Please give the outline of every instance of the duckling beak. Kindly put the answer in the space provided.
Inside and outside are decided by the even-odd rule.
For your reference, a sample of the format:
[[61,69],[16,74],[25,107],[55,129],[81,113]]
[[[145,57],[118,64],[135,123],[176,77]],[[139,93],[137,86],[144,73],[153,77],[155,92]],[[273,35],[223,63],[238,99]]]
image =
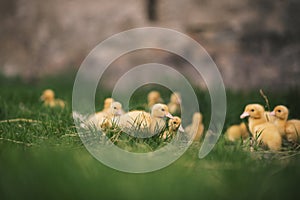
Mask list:
[[273,111],[268,114],[271,116],[275,116],[275,111]]
[[245,112],[241,114],[240,117],[242,119],[251,115],[247,112]]
[[185,132],[183,127],[184,126],[180,125],[178,130],[181,132]]
[[121,110],[117,110],[119,111],[116,111],[115,115],[117,116],[121,116],[122,115],[122,111]]
[[168,114],[167,112],[165,116],[171,119],[175,118],[168,112]]

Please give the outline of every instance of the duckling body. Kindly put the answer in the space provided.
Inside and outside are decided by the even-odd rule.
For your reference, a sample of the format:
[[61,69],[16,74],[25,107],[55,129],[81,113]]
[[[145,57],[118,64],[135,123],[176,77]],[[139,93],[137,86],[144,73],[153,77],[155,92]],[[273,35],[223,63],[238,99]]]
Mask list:
[[151,117],[150,113],[144,111],[138,110],[133,110],[123,115],[120,120],[120,124],[119,125],[124,128],[139,128],[143,129],[149,127],[151,122]]
[[241,122],[243,123],[241,123],[237,125],[233,125],[228,128],[225,134],[228,140],[234,142],[238,140],[243,139],[243,140],[247,138],[248,138],[249,134],[245,123]]
[[40,98],[44,103],[45,106],[53,107],[57,107],[64,108],[65,106],[65,102],[63,100],[59,99],[55,99],[55,94],[53,90],[49,89],[45,90],[44,89],[42,96]]
[[159,133],[166,125],[165,117],[172,118],[172,115],[169,113],[168,108],[165,104],[159,104],[161,103],[157,104],[154,104],[151,110],[151,114],[144,111],[140,111],[136,110],[135,111],[131,111],[121,116],[119,124],[121,128],[138,129],[143,129],[147,128],[153,134]]
[[259,143],[260,141],[270,149],[276,151],[281,149],[282,139],[280,134],[277,128],[273,123],[267,122],[267,120],[264,114],[265,112],[264,107],[258,104],[250,104],[245,107],[245,111],[241,114],[240,118],[243,118],[248,117],[248,123],[249,129],[252,135],[256,138]]
[[275,127],[273,123],[268,122],[255,126],[254,130],[254,134],[257,139],[257,141],[262,141],[270,150],[274,150],[277,151],[281,149],[282,139],[282,138],[276,126]]
[[202,115],[200,112],[195,112],[193,115],[192,123],[186,127],[185,132],[186,130],[187,134],[191,135],[195,134],[193,141],[199,141],[201,138],[203,134],[204,129],[204,125],[202,123],[203,116]]
[[294,119],[290,120],[289,119],[286,123],[285,132],[286,130],[286,137],[288,141],[293,142],[299,142],[300,140],[300,120]]

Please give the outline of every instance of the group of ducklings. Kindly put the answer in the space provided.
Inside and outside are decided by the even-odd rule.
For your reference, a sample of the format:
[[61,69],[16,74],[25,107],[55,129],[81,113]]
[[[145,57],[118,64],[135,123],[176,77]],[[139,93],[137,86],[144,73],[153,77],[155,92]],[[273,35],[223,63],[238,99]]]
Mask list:
[[[107,98],[105,99],[102,111],[96,113],[89,117],[88,122],[102,129],[111,127],[116,124],[123,129],[133,129],[131,128],[147,129],[153,136],[167,127],[162,136],[165,139],[177,133],[177,131],[183,132],[194,135],[194,141],[199,141],[203,135],[204,127],[202,123],[202,114],[199,112],[195,112],[193,116],[192,123],[184,129],[181,124],[181,118],[177,116],[172,116],[175,114],[181,113],[181,97],[179,93],[175,92],[171,94],[170,101],[166,106],[158,91],[152,91],[147,95],[148,106],[150,113],[143,110],[133,110],[126,113],[122,108],[122,104],[111,98]],[[283,105],[278,105],[271,112],[267,112],[261,104],[250,104],[245,107],[244,111],[240,116],[241,119],[248,118],[248,124],[243,122],[237,125],[230,126],[225,133],[226,138],[230,141],[236,141],[242,139],[247,139],[250,135],[265,146],[272,150],[280,150],[282,145],[282,140],[285,139],[290,142],[295,143],[300,142],[300,120],[296,119],[288,120],[289,115],[289,111],[287,107]],[[65,108],[65,103],[63,100],[55,98],[55,94],[53,90],[47,88],[43,93],[40,99],[43,101],[45,106]]]
[[[147,108],[150,112],[143,110],[132,110],[126,113],[122,108],[122,104],[112,98],[106,98],[104,101],[102,110],[92,115],[87,119],[86,123],[102,130],[105,130],[115,125],[119,126],[122,130],[133,129],[146,130],[150,133],[150,137],[163,131],[162,138],[165,139],[174,136],[178,131],[183,132],[194,136],[194,141],[199,141],[203,133],[204,129],[202,122],[202,114],[199,112],[195,112],[193,116],[192,123],[184,129],[181,124],[182,122],[180,117],[172,115],[181,114],[181,95],[177,92],[172,93],[170,97],[170,102],[166,105],[161,97],[160,93],[157,91],[152,91],[148,93],[147,100]],[[44,106],[65,108],[65,102],[55,98],[54,90],[48,89],[42,93],[41,99],[44,103]]]
[[250,104],[245,107],[244,112],[240,116],[241,119],[248,118],[248,126],[243,122],[238,125],[234,125],[228,128],[225,134],[227,139],[231,141],[235,141],[248,138],[250,133],[252,137],[256,138],[258,142],[262,143],[263,145],[267,147],[271,150],[277,151],[281,149],[282,145],[282,140],[285,139],[290,142],[296,143],[300,141],[300,120],[294,119],[288,121],[289,112],[288,108],[283,105],[279,105],[274,108],[272,112],[267,112],[262,105],[258,104]]
[[151,91],[147,97],[147,107],[150,112],[147,112],[145,108],[145,110],[132,110],[125,113],[120,102],[115,101],[111,98],[105,98],[104,103],[103,110],[92,115],[88,120],[89,122],[103,130],[112,126],[116,125],[125,131],[129,129],[129,132],[133,130],[146,130],[150,134],[146,137],[150,137],[156,134],[163,132],[162,137],[164,139],[174,136],[178,131],[184,133],[194,135],[194,140],[200,140],[203,133],[204,128],[202,122],[202,114],[198,112],[194,113],[193,120],[191,124],[184,129],[181,124],[182,123],[181,118],[177,116],[172,116],[175,114],[181,114],[181,108],[180,106],[181,102],[181,97],[179,93],[175,92],[171,94],[170,101],[168,104],[165,104],[158,91]]

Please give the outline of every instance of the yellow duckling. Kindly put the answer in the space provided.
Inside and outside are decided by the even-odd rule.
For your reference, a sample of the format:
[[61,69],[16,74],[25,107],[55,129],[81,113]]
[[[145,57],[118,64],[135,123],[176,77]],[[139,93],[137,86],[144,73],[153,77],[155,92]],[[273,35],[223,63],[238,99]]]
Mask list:
[[120,117],[120,122],[119,124],[121,128],[127,128],[132,129],[130,128],[146,129],[144,128],[149,129],[149,130],[152,134],[156,134],[162,131],[162,130],[166,125],[165,117],[172,118],[174,117],[169,113],[167,105],[158,103],[160,104],[154,104],[151,110],[151,114],[144,111],[137,110],[128,112]]
[[148,107],[151,109],[153,105],[159,103],[163,103],[163,101],[159,92],[157,91],[151,91],[148,95],[147,97]]
[[173,118],[168,121],[168,130],[165,131],[162,137],[164,139],[171,137],[172,137],[178,132],[176,131],[184,132],[184,130],[181,124],[181,118],[180,118],[176,116],[173,117]]
[[176,92],[175,92],[171,94],[170,101],[168,105],[169,111],[172,114],[180,114],[181,112],[181,106],[180,108],[181,101],[181,97],[180,93]]
[[264,107],[259,104],[250,104],[245,107],[245,111],[241,114],[240,118],[242,119],[246,117],[248,117],[248,123],[249,129],[252,135],[256,138],[258,142],[262,142],[265,145],[271,150],[275,150],[276,151],[281,149],[282,139],[280,134],[276,126],[270,122],[268,122],[266,118],[264,113],[265,113]]
[[44,103],[45,106],[54,107],[59,107],[64,108],[65,106],[65,102],[63,100],[59,99],[55,99],[55,95],[54,91],[50,89],[46,89],[45,91],[44,89],[42,96],[40,98]]
[[241,122],[243,123],[241,123],[237,125],[233,125],[228,128],[225,134],[226,138],[230,141],[234,142],[239,140],[242,139],[244,140],[249,137],[249,134],[245,123]]
[[189,134],[191,135],[195,133],[194,141],[199,141],[201,138],[203,134],[204,129],[204,125],[202,123],[203,116],[202,115],[200,112],[196,112],[193,114],[192,123],[186,127],[185,131]]
[[104,111],[96,113],[89,118],[88,121],[91,125],[95,125],[96,127],[105,128],[111,127],[114,122],[118,121],[118,116],[119,118],[122,114],[122,104],[118,102],[112,102],[109,109],[105,113]]
[[300,120],[295,119],[289,120],[288,119],[289,111],[287,107],[283,105],[279,105],[274,108],[274,109],[270,114],[270,115],[275,116],[276,119],[274,123],[278,128],[282,136],[285,136],[288,141],[293,142],[298,142],[300,139]]

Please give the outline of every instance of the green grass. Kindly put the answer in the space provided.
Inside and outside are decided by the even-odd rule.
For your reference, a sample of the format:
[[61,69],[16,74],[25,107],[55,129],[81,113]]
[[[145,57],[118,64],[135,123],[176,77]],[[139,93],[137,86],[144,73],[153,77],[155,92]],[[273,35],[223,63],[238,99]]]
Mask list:
[[[144,174],[130,174],[117,171],[104,165],[91,156],[85,148],[77,134],[71,115],[71,109],[72,83],[74,76],[44,79],[35,85],[23,84],[20,80],[1,77],[0,82],[0,185],[0,199],[127,199],[247,199],[294,199],[298,197],[298,184],[300,176],[300,160],[295,149],[286,145],[287,150],[277,153],[272,153],[258,148],[258,151],[250,152],[248,144],[238,143],[234,144],[226,142],[222,136],[211,153],[203,159],[198,159],[198,153],[201,143],[194,143],[181,158],[169,166],[158,171]],[[257,102],[265,104],[258,91],[241,92],[227,91],[228,109],[224,130],[232,124],[239,123],[239,116],[247,103]],[[300,119],[298,102],[300,95],[299,90],[295,89],[282,93],[264,90],[270,101],[271,107],[280,104],[286,104],[291,110],[291,117]],[[67,106],[65,110],[45,108],[39,100],[42,91],[47,88],[53,88],[59,98],[66,100]],[[117,139],[122,148],[134,151],[138,149],[147,150],[158,148],[161,142],[152,140],[129,140],[127,137]],[[210,114],[209,97],[207,92],[196,89],[201,111],[204,116],[204,124],[207,128]],[[146,101],[145,96],[149,88],[135,92],[131,102],[131,107],[143,105]],[[109,91],[103,91],[96,96],[96,110],[101,109],[103,99],[109,95]],[[37,120],[32,122],[20,121],[4,121],[8,119],[23,119]],[[163,98],[167,99],[170,95],[166,94]]]

